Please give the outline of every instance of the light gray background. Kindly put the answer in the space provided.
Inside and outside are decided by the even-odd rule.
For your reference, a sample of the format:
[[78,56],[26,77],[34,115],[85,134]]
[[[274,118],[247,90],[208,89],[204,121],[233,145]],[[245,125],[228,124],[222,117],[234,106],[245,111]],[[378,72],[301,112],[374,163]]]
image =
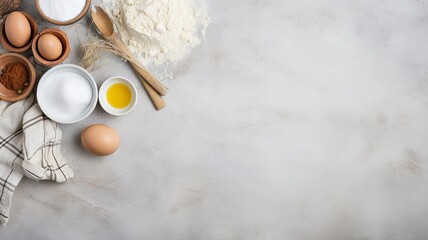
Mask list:
[[[15,192],[8,226],[0,228],[0,239],[304,239],[324,240],[339,239],[425,239],[428,234],[428,78],[428,0],[324,0],[206,0],[212,21],[207,31],[207,40],[184,61],[168,70],[175,72],[174,80],[164,80],[171,90],[166,99],[168,108],[156,112],[129,67],[114,57],[93,74],[98,83],[113,75],[121,75],[134,80],[140,92],[139,103],[133,113],[125,117],[110,117],[99,108],[86,121],[64,127],[63,153],[75,169],[75,179],[63,184],[23,180]],[[83,150],[78,137],[84,128],[93,123],[104,123],[116,128],[122,139],[121,148],[112,156],[101,158],[92,156]],[[85,37],[85,24],[81,23],[64,28],[73,40],[73,48],[77,49],[77,36]],[[148,66],[162,79],[164,67]],[[68,62],[77,63],[79,52],[75,50]],[[33,11],[32,1],[26,0],[25,9]]]

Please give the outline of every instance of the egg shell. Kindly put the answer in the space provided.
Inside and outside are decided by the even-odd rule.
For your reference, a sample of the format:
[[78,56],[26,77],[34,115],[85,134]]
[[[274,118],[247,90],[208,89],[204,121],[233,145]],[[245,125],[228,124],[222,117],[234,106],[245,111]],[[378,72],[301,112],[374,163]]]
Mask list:
[[97,125],[92,125],[88,127],[82,132],[81,136],[81,140],[83,145],[85,149],[94,154],[100,156],[104,156],[109,155],[115,152],[119,148],[120,144],[120,140],[119,136],[116,131],[112,128],[108,126],[101,124],[95,124]]
[[52,61],[56,60],[57,59],[61,56],[63,49],[63,47],[61,41],[55,35],[48,33],[41,35],[39,39],[38,38],[37,47],[39,52],[41,56],[47,60]]
[[13,46],[18,48],[23,47],[30,41],[31,37],[31,27],[29,22],[27,18],[22,13],[18,12],[11,12],[7,17],[5,21],[5,33],[8,40]]

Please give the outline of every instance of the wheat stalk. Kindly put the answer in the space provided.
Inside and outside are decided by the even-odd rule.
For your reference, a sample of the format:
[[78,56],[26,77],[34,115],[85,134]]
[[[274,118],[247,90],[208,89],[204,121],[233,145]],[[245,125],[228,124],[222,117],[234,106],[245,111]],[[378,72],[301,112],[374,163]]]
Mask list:
[[13,11],[19,10],[21,5],[22,0],[0,0],[0,16],[2,17],[7,14]]

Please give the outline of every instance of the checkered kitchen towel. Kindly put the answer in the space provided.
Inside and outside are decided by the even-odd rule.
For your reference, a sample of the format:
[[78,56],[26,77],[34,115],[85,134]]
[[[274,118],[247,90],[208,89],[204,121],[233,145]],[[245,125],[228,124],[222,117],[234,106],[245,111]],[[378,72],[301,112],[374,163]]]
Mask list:
[[0,223],[6,224],[9,217],[9,212],[13,192],[23,176],[36,180],[49,180],[59,182],[64,182],[73,177],[73,173],[66,161],[62,156],[60,150],[60,145],[62,133],[57,124],[45,117],[37,104],[33,95],[28,98],[18,102],[12,103],[4,101],[0,101]]

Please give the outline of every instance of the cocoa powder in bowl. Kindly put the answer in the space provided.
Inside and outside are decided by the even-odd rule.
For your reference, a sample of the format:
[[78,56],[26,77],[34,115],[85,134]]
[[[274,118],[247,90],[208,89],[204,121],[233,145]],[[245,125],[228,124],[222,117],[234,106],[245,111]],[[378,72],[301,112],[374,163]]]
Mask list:
[[24,88],[24,87],[28,86],[28,80],[29,74],[27,69],[25,65],[21,63],[17,62],[13,63],[10,63],[5,66],[2,70],[2,74],[0,76],[0,83],[4,85],[7,89],[15,91],[19,94],[21,94]]

